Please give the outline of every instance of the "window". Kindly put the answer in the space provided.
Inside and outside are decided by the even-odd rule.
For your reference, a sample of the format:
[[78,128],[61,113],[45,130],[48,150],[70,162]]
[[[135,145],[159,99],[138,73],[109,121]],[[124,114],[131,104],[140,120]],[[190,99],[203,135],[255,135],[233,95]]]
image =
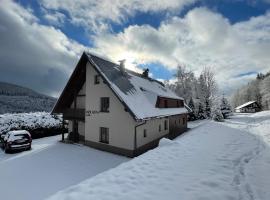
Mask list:
[[175,124],[176,126],[177,122],[175,119]]
[[144,129],[143,134],[144,137],[147,137],[147,131],[148,130]]
[[177,99],[177,107],[180,107],[180,103]]
[[167,120],[165,120],[164,123],[164,130],[167,130],[168,128]]
[[161,124],[159,124],[159,132],[161,132]]
[[104,143],[109,144],[109,128],[101,127],[100,128],[100,142]]
[[99,75],[95,75],[94,79],[94,83],[97,84],[101,83],[100,82],[100,76]]
[[183,125],[185,125],[186,121],[185,117],[184,119],[183,117]]
[[168,100],[164,100],[164,107],[167,108],[168,108]]
[[100,111],[103,112],[109,112],[109,106],[110,100],[109,102],[109,97],[101,97],[101,106]]

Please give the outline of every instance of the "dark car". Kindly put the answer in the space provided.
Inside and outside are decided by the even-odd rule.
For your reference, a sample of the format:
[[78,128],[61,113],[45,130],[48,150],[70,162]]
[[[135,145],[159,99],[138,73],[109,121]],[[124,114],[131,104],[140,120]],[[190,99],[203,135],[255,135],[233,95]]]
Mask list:
[[4,149],[6,153],[13,150],[30,150],[31,148],[32,139],[30,134],[28,131],[24,130],[19,130],[15,131],[9,131],[5,136],[3,139],[4,147]]

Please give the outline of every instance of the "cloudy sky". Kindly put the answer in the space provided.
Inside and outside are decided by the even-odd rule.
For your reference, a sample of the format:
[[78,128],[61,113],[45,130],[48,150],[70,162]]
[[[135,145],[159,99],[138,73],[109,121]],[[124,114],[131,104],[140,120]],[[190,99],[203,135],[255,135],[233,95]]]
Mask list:
[[20,0],[16,1],[6,0],[0,0],[0,81],[13,83],[28,87],[40,92],[57,97],[63,88],[83,51],[90,51],[107,57],[116,62],[122,59],[126,59],[128,68],[138,70],[147,66],[154,78],[166,80],[173,79],[173,75],[178,64],[185,64],[187,68],[198,74],[204,66],[213,67],[220,90],[228,95],[238,87],[255,77],[258,72],[264,73],[270,70],[270,0],[144,0],[57,0]]

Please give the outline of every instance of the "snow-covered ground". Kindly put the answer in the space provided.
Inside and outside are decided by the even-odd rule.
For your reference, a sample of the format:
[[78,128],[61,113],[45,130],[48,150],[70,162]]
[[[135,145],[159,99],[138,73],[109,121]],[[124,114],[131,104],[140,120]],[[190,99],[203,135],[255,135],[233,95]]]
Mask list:
[[259,143],[258,147],[255,152],[252,153],[256,155],[251,158],[250,163],[246,167],[246,173],[245,175],[248,182],[252,183],[252,187],[254,191],[253,199],[270,199],[270,172],[269,174],[270,166],[270,111],[265,111],[252,114],[239,114],[232,116],[230,120],[226,120],[225,124],[231,127],[246,131],[254,135],[258,138]]
[[268,141],[270,112],[265,112],[252,115],[239,116],[235,116],[231,119],[223,123],[204,121],[200,123],[195,122],[191,124],[194,128],[186,134],[179,137],[173,141],[163,140],[160,147],[148,152],[141,156],[122,164],[115,168],[102,173],[79,184],[59,192],[50,198],[50,200],[89,199],[118,199],[116,200],[124,199],[158,199],[217,200],[231,200],[235,199],[239,200],[249,200],[258,199],[269,200],[270,194],[270,150]]
[[85,146],[79,145],[66,144],[59,142],[61,136],[56,136],[33,140],[32,150],[18,153],[6,154],[0,149],[0,200],[37,200],[44,199],[58,191],[66,188],[72,185],[77,184],[84,180],[89,178],[129,160],[128,158],[96,150]]
[[34,140],[33,145],[33,150],[14,154],[5,154],[0,151],[0,199],[19,199],[32,200],[47,199],[51,200],[88,199],[112,199],[116,200],[137,199],[158,199],[213,200],[251,200],[256,199],[269,200],[270,194],[270,112],[261,112],[254,114],[242,115],[238,114],[222,123],[204,120],[189,123],[190,131],[180,136],[173,141],[163,139],[159,147],[144,154],[134,159],[130,159],[112,154],[96,150],[80,145],[65,144],[58,142],[60,136],[51,137]]

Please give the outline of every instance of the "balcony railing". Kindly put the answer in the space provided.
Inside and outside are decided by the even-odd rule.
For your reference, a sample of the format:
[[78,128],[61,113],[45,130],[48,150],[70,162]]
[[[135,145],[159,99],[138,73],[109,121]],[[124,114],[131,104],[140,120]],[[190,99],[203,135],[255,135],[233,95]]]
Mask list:
[[85,109],[74,109],[71,108],[64,110],[63,115],[64,119],[70,120],[74,119],[81,120],[85,120]]

